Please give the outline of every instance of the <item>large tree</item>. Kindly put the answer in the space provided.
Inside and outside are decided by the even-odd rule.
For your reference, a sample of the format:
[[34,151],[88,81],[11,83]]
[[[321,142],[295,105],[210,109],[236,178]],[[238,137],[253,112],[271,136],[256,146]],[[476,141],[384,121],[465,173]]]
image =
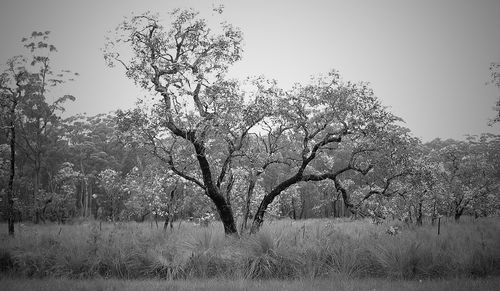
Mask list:
[[[227,235],[237,232],[229,195],[234,181],[231,171],[256,146],[263,155],[249,171],[250,183],[254,183],[255,178],[259,173],[272,168],[271,164],[285,163],[289,170],[264,196],[255,213],[251,231],[259,230],[267,210],[274,199],[294,184],[311,181],[335,180],[346,172],[353,171],[366,174],[374,167],[369,163],[360,163],[359,157],[372,150],[371,141],[384,139],[388,127],[399,120],[384,108],[367,84],[343,82],[337,72],[316,78],[308,85],[298,85],[288,92],[278,89],[275,82],[261,77],[240,82],[226,78],[228,67],[241,58],[242,35],[239,30],[226,23],[213,30],[192,10],[176,10],[168,16],[173,20],[169,26],[163,26],[158,15],[148,13],[128,18],[119,26],[106,44],[105,57],[110,65],[120,64],[126,69],[126,75],[152,94],[135,109],[120,114],[123,129],[139,129],[151,151],[167,165],[173,173],[198,186],[212,201],[217,209]],[[339,161],[319,172],[313,167],[316,160],[349,146],[348,158]],[[261,143],[250,142],[258,135],[266,136]]]

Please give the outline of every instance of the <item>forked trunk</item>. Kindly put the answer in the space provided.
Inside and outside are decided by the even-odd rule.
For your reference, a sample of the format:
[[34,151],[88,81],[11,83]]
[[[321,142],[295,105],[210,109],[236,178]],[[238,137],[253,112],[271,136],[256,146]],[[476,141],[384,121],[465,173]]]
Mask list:
[[463,206],[459,203],[456,203],[455,205],[454,214],[454,218],[456,222],[459,222],[460,218],[462,215],[465,209],[465,206]]
[[205,186],[205,191],[206,195],[210,198],[215,205],[219,214],[221,220],[223,224],[225,233],[227,235],[237,235],[237,229],[233,214],[232,209],[230,204],[220,192],[216,186],[213,180],[210,167],[205,155],[205,149],[203,144],[198,142],[192,141],[197,157],[200,167],[201,172],[203,177],[203,181]]

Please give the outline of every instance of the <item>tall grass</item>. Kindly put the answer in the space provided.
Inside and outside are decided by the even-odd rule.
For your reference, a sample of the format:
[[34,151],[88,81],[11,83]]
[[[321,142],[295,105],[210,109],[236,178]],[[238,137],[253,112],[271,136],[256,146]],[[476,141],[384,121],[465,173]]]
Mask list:
[[224,236],[221,225],[214,223],[207,227],[201,227],[185,222],[171,230],[151,228],[149,224],[128,223],[106,224],[100,230],[99,223],[90,221],[75,225],[19,225],[15,238],[7,237],[5,225],[0,225],[0,272],[5,275],[33,278],[47,277],[64,278],[109,278],[132,279],[140,278],[193,279],[222,278],[227,279],[295,279],[376,277],[400,279],[466,277],[482,277],[500,274],[500,220],[496,218],[463,221],[459,224],[449,222],[441,226],[441,234],[437,235],[436,228],[429,225],[417,228],[399,224],[401,231],[398,235],[387,235],[387,228],[398,223],[391,221],[377,226],[367,221],[333,220],[310,220],[300,221],[284,220],[265,223],[259,233],[238,238]]

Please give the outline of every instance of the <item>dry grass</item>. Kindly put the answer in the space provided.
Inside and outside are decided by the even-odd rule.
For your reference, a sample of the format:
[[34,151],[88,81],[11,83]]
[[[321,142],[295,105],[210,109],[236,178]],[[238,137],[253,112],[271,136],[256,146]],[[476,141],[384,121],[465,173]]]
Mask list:
[[333,278],[365,278],[420,279],[465,277],[470,278],[500,275],[500,222],[498,218],[465,221],[459,224],[448,222],[442,225],[441,235],[437,235],[435,227],[428,226],[413,228],[399,224],[403,231],[395,236],[386,233],[387,228],[397,222],[375,225],[367,221],[333,220],[309,220],[301,221],[283,220],[266,223],[258,234],[251,236],[245,235],[240,238],[225,237],[218,222],[204,228],[185,222],[175,227],[173,231],[153,228],[147,223],[142,224],[134,223],[104,224],[101,231],[98,223],[90,221],[75,225],[19,225],[15,238],[6,236],[6,225],[0,225],[0,272],[6,275],[24,278],[46,278],[86,279],[93,278],[188,280],[195,279],[220,279],[240,281],[250,279],[290,279],[302,281]]

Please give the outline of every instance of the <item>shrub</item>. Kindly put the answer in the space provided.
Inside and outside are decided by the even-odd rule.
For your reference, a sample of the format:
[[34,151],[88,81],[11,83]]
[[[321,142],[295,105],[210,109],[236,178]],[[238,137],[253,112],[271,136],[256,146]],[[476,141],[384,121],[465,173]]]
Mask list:
[[13,267],[14,264],[13,263],[12,257],[9,251],[5,249],[1,248],[0,249],[0,272],[5,272],[10,271]]

